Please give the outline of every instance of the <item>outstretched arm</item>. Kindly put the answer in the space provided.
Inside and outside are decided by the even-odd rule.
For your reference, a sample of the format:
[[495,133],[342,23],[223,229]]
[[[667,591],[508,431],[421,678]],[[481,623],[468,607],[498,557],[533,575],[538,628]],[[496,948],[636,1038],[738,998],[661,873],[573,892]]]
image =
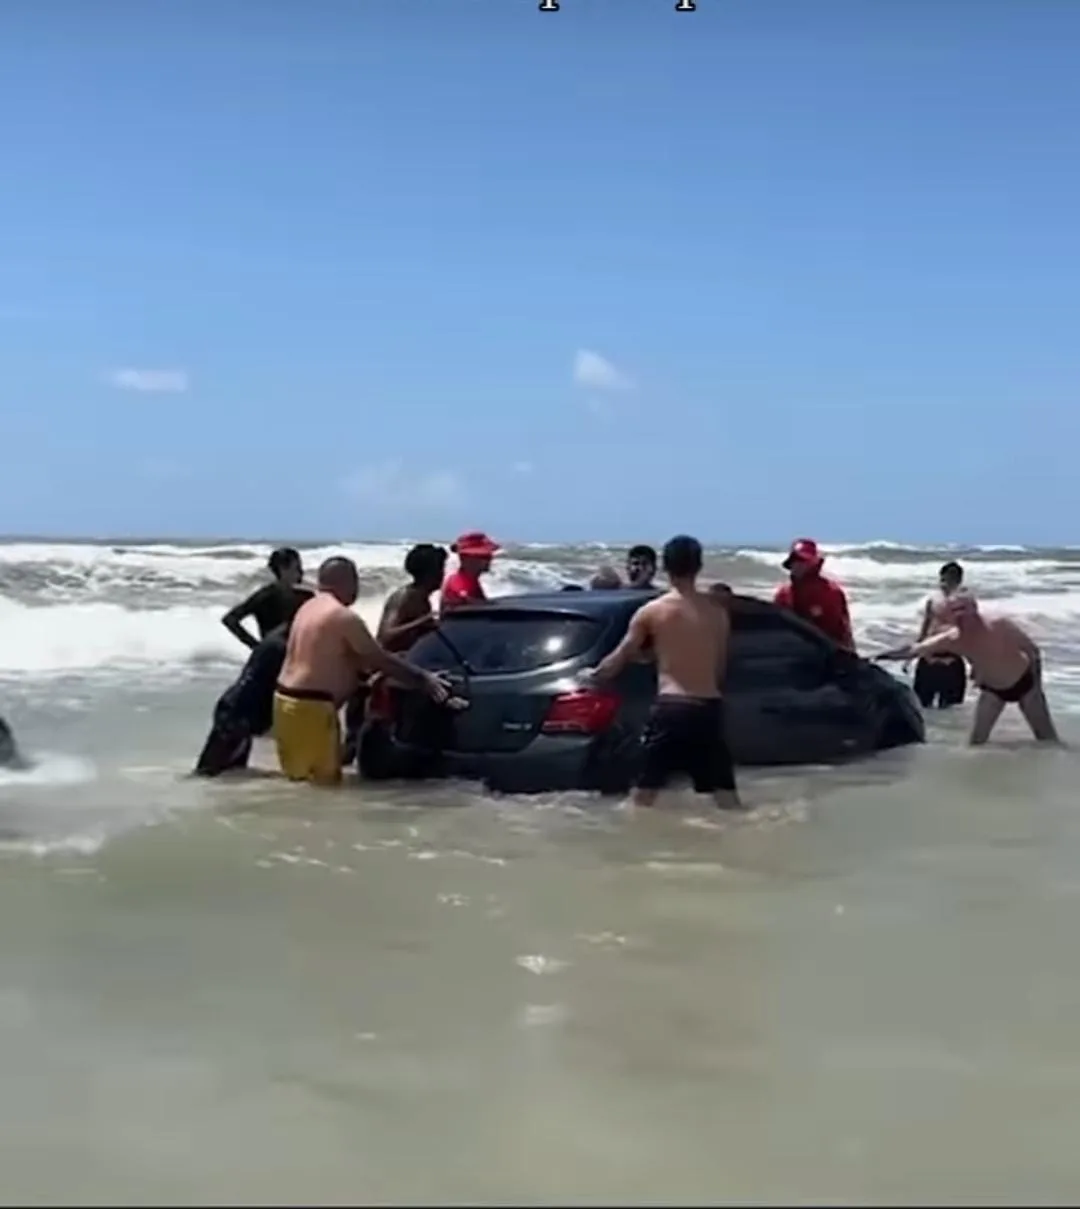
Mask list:
[[649,605],[644,605],[632,617],[626,634],[615,650],[602,660],[593,671],[592,678],[599,681],[609,680],[615,677],[631,662],[642,654],[651,637],[649,621]]
[[958,637],[958,630],[954,627],[921,641],[892,648],[876,655],[875,660],[905,660],[919,657],[924,655],[944,653],[951,649]]
[[[347,624],[345,634],[348,644],[361,663],[401,683],[427,692],[439,700],[445,700],[449,692],[436,677],[386,651],[374,638],[362,618],[355,614],[351,614]],[[441,694],[436,690],[435,685],[441,686]]]

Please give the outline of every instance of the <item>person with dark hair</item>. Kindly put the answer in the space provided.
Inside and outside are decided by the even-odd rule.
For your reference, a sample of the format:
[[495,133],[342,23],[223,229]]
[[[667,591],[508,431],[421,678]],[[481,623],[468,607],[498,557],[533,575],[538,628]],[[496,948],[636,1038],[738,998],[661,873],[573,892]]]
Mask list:
[[[222,624],[242,643],[254,651],[259,642],[284,623],[290,621],[302,604],[311,599],[314,594],[310,589],[301,586],[303,571],[301,556],[293,547],[279,547],[269,555],[268,568],[273,578],[227,612],[222,619]],[[258,639],[241,623],[249,617],[253,618],[259,633]]]
[[235,682],[221,694],[214,708],[211,730],[196,763],[195,775],[211,777],[248,767],[254,738],[268,734],[272,727],[275,686],[285,658],[288,635],[292,623],[291,619],[281,624],[256,645]]
[[793,612],[816,627],[839,646],[854,651],[855,647],[847,599],[844,589],[835,581],[822,573],[824,559],[815,540],[803,538],[793,543],[782,565],[789,573],[789,582],[780,586],[774,595],[774,603]]
[[[912,687],[923,708],[930,708],[937,704],[941,709],[959,705],[964,701],[967,685],[967,667],[964,659],[954,652],[946,651],[921,656],[916,664]],[[962,589],[963,568],[957,561],[948,561],[939,569],[939,590],[929,596],[925,602],[920,630],[916,639],[916,643],[952,627],[949,604]]]
[[[448,554],[445,548],[428,543],[413,546],[404,559],[404,569],[411,581],[392,592],[385,604],[376,632],[376,640],[385,650],[403,654],[421,637],[437,626],[430,599],[443,583]],[[345,747],[343,759],[346,764],[352,763],[358,749],[366,719],[374,723],[381,722],[385,709],[384,692],[385,678],[376,675],[350,698],[345,711]]]
[[628,586],[644,589],[650,589],[654,586],[653,582],[657,571],[657,551],[649,545],[639,544],[632,547],[627,554],[626,567],[626,574]]
[[634,804],[649,806],[674,776],[683,775],[690,779],[696,792],[710,795],[720,808],[739,808],[733,762],[726,738],[721,685],[726,671],[730,633],[729,610],[717,607],[717,596],[700,590],[697,581],[703,566],[703,546],[693,537],[682,535],[673,538],[663,547],[663,568],[671,583],[670,591],[638,608],[620,645],[590,673],[596,683],[613,679],[650,647],[657,666],[658,690],[643,737],[643,759],[633,795]]
[[385,604],[375,637],[388,651],[406,651],[417,639],[436,625],[430,598],[442,585],[449,553],[442,547],[425,542],[413,547],[404,559],[404,570],[410,577],[410,582],[391,593]]
[[289,779],[327,785],[340,783],[343,769],[343,753],[338,711],[358,689],[362,677],[371,672],[381,672],[430,696],[439,705],[451,695],[443,679],[410,664],[381,647],[352,606],[358,597],[359,577],[355,564],[349,558],[333,557],[319,566],[317,594],[300,608],[293,621],[283,665],[273,697],[273,730],[281,769]]

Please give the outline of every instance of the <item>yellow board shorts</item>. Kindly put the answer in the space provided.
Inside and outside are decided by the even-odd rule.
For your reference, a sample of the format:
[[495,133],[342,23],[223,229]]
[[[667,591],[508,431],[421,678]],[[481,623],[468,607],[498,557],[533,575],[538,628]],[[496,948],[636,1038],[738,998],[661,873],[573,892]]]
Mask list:
[[286,690],[279,686],[273,697],[273,734],[282,771],[288,779],[324,785],[338,784],[342,778],[342,747],[337,704],[328,696]]

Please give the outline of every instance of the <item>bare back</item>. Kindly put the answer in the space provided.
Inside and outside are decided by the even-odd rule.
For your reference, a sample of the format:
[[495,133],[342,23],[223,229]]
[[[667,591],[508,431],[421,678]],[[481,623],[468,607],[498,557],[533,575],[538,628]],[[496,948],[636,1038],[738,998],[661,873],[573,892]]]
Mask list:
[[337,702],[345,702],[357,688],[360,668],[349,636],[358,619],[354,613],[327,592],[320,592],[300,608],[293,621],[279,683],[283,688],[328,694]]
[[418,626],[398,636],[393,633],[394,629],[433,616],[429,595],[416,585],[408,584],[394,591],[385,604],[376,633],[376,639],[385,649],[399,653],[407,651],[422,636],[423,632]]
[[658,694],[665,697],[716,698],[721,695],[719,684],[727,662],[730,627],[729,613],[712,597],[696,590],[686,592],[672,591],[644,606],[638,613],[639,623],[646,629],[654,650],[658,676]]

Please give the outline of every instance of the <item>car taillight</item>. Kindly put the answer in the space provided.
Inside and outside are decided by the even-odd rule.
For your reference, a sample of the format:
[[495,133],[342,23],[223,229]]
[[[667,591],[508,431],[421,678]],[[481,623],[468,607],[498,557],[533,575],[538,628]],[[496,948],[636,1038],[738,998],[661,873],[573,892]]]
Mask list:
[[589,689],[580,689],[555,697],[540,729],[546,734],[572,733],[594,735],[606,730],[614,720],[619,708],[620,700],[615,694]]

